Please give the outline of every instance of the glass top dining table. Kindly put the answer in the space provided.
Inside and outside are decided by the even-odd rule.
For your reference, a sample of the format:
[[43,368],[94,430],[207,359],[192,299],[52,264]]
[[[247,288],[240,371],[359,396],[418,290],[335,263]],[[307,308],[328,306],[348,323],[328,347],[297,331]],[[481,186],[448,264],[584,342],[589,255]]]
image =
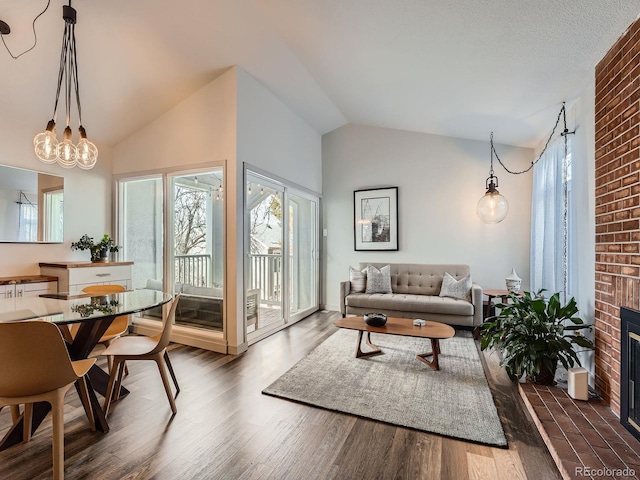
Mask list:
[[[35,320],[42,320],[58,324],[62,334],[67,342],[67,347],[71,360],[86,359],[114,319],[119,316],[132,314],[158,307],[169,302],[173,296],[162,292],[143,289],[102,295],[78,293],[74,294],[48,294],[37,297],[19,297],[0,300],[0,322],[9,322]],[[96,429],[105,433],[109,431],[109,426],[96,394],[105,395],[109,376],[103,369],[94,364],[86,376],[90,405]],[[23,440],[23,419],[21,415],[0,441],[0,451]],[[52,407],[45,401],[34,405],[32,423],[33,434]],[[70,336],[68,324],[79,324],[75,336]],[[125,396],[129,393],[125,387],[121,387],[120,397]]]
[[61,293],[57,294],[48,294],[36,297],[18,297],[0,300],[0,322],[39,319],[58,324],[66,324],[84,322],[107,317],[133,314],[159,306],[171,300],[171,295],[159,291],[142,289],[105,295],[87,294],[80,293],[72,294]]

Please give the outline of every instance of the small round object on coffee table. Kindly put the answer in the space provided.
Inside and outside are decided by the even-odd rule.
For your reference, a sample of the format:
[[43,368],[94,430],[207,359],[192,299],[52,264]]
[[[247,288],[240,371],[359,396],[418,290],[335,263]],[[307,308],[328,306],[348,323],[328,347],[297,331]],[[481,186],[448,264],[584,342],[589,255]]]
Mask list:
[[387,316],[382,313],[369,313],[364,315],[364,319],[366,324],[375,327],[379,327],[384,326],[387,320]]

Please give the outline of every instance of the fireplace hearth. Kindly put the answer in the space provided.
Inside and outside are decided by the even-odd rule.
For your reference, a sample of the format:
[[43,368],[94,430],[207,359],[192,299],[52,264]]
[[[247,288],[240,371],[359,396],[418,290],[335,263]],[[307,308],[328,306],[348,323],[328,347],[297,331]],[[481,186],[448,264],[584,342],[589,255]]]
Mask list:
[[640,441],[640,311],[622,307],[620,308],[621,327],[621,403],[620,420],[623,426],[633,434]]

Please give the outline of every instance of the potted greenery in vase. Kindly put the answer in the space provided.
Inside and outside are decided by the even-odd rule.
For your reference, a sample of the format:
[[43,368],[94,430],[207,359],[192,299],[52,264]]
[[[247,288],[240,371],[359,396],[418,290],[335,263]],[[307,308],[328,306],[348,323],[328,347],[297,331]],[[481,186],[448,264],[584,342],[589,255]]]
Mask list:
[[91,255],[91,262],[108,262],[110,252],[118,252],[120,247],[115,242],[108,234],[104,234],[100,241],[94,242],[93,238],[85,234],[76,242],[72,242],[71,247],[72,250],[89,250]]
[[483,324],[481,346],[482,350],[493,347],[499,348],[502,352],[501,365],[505,367],[507,373],[512,380],[516,380],[526,375],[528,381],[546,385],[553,385],[556,368],[559,361],[567,369],[576,364],[580,365],[580,361],[574,349],[574,345],[593,350],[594,346],[591,340],[580,334],[582,330],[592,328],[577,316],[578,310],[575,299],[571,298],[567,304],[561,305],[559,292],[554,294],[547,301],[542,294],[543,289],[536,293],[526,292],[519,294],[510,294],[507,302],[497,305],[501,312],[496,316],[491,317]]

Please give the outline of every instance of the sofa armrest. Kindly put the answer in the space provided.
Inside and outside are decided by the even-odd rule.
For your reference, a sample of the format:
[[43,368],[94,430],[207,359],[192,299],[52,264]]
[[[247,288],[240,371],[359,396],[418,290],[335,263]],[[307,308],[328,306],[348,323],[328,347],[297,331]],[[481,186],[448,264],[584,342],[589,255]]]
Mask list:
[[471,298],[474,308],[474,313],[473,326],[480,326],[483,321],[483,314],[484,310],[483,301],[483,290],[481,286],[473,282],[471,290]]
[[349,293],[351,288],[350,281],[342,281],[344,282],[340,282],[340,311],[343,317],[346,315],[346,306],[345,301],[346,297]]

